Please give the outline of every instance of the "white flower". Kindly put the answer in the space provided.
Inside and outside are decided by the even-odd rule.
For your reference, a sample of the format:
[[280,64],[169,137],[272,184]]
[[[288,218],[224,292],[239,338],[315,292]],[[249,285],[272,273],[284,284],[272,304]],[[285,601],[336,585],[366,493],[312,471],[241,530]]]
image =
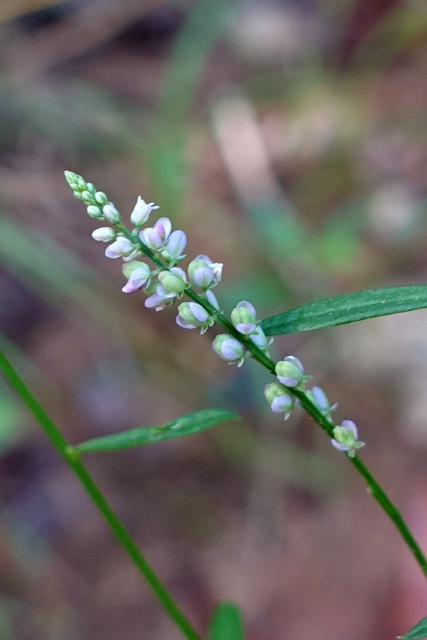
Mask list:
[[97,229],[92,232],[92,238],[97,241],[104,242],[110,242],[116,238],[116,232],[113,228],[109,227],[102,227]]
[[159,208],[159,207],[152,202],[148,203],[143,199],[139,195],[134,208],[130,216],[130,220],[132,224],[136,227],[143,225],[148,219],[152,211]]
[[132,242],[126,238],[119,236],[113,243],[106,248],[105,253],[106,257],[114,259],[122,257],[129,256],[133,252],[135,248]]

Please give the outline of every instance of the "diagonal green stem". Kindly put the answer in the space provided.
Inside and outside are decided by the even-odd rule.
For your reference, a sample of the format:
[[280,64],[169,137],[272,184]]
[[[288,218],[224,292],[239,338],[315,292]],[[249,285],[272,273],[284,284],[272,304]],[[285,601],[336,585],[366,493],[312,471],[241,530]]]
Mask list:
[[348,456],[350,460],[356,469],[364,478],[368,485],[368,491],[380,505],[392,521],[398,530],[425,576],[427,579],[427,560],[414,538],[406,523],[398,510],[357,455],[352,458]]
[[5,377],[41,426],[54,446],[79,480],[104,519],[152,590],[170,617],[188,640],[203,640],[177,605],[165,587],[140,551],[127,530],[109,505],[98,487],[82,463],[78,454],[74,448],[69,445],[56,426],[36,399],[2,351],[0,349],[0,369]]
[[[358,456],[352,456],[346,455],[358,472],[364,479],[368,486],[368,490],[394,524],[426,577],[427,579],[427,560],[414,538],[399,511]],[[251,355],[255,359],[271,373],[275,376],[275,363],[264,351],[259,348],[246,336],[237,331],[233,324],[204,297],[189,287],[184,290],[188,297],[205,308],[221,327],[244,345]],[[303,390],[288,387],[288,391],[297,397],[302,407],[330,437],[333,437],[334,424],[323,415]],[[118,229],[161,269],[168,269],[140,239],[127,230],[124,224],[119,224]]]
[[[427,579],[427,560],[397,508],[390,499],[365,465],[358,456],[346,456],[367,483],[369,492],[379,504],[398,530],[425,576]],[[185,291],[189,297],[203,306],[214,316],[219,324],[234,337],[244,344],[254,358],[266,368],[275,376],[275,363],[261,350],[246,337],[239,333],[228,319],[220,312],[210,305],[208,301],[190,289]],[[329,436],[333,437],[334,424],[323,415],[304,391],[294,388],[288,388],[288,391],[297,397],[302,407]]]

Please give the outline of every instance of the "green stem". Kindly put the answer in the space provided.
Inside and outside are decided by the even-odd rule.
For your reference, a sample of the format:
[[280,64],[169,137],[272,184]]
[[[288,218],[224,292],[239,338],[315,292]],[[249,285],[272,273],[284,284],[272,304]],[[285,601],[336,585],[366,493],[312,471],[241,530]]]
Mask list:
[[414,557],[427,579],[427,560],[414,538],[412,534],[401,515],[399,511],[391,501],[384,491],[358,456],[352,458],[347,456],[357,470],[364,478],[369,488],[369,492],[380,505],[395,525]]
[[109,505],[98,487],[82,463],[78,454],[74,448],[69,445],[56,426],[36,399],[2,351],[0,349],[0,369],[23,402],[39,423],[54,446],[79,480],[106,522],[118,540],[148,584],[170,617],[189,640],[203,640],[177,605],[165,587],[140,551],[127,530]]
[[[387,515],[392,521],[410,550],[427,579],[427,560],[411,533],[399,511],[357,455],[352,457],[347,455],[347,457],[367,483],[369,492],[379,504]],[[260,349],[246,336],[237,331],[233,324],[204,297],[189,287],[184,291],[188,297],[202,306],[213,316],[218,324],[231,335],[242,343],[250,353],[252,358],[256,360],[275,376],[275,362],[268,357],[265,352]],[[297,397],[302,407],[330,437],[333,437],[334,424],[324,416],[303,390],[288,387],[288,391]],[[141,250],[141,252],[153,261],[159,269],[170,269],[167,265],[163,264],[155,254],[137,237],[130,232],[121,222],[118,229]]]
[[[427,560],[414,538],[399,511],[358,456],[351,457],[347,455],[347,457],[367,483],[369,492],[379,504],[398,530],[425,576],[427,579]],[[264,366],[274,375],[275,371],[275,363],[246,337],[239,333],[231,323],[205,299],[190,290],[186,290],[187,295],[192,299],[205,307],[216,319],[221,326],[237,339],[244,344],[254,358]],[[303,390],[292,388],[287,389],[298,398],[301,406],[322,428],[329,436],[333,437],[334,424],[323,415]]]
[[[379,504],[398,530],[425,576],[427,579],[427,560],[405,522],[399,511],[358,456],[347,456],[358,472],[364,479],[368,486],[369,492]],[[213,315],[221,326],[242,343],[250,351],[251,355],[270,371],[274,376],[275,372],[275,363],[246,337],[239,333],[223,314],[211,306],[208,301],[191,290],[186,290],[187,295],[192,299],[202,305]],[[302,407],[330,437],[333,437],[334,424],[323,415],[303,390],[288,387],[288,391],[297,397]]]

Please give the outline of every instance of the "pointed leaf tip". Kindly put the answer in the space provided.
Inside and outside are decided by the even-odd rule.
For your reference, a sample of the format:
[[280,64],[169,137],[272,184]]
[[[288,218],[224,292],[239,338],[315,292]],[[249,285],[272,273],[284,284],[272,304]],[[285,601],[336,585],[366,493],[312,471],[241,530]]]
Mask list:
[[244,640],[244,630],[242,614],[238,606],[230,602],[221,602],[216,608],[213,613],[209,624],[208,635],[208,640]]
[[427,638],[427,617],[422,618],[415,626],[411,628],[409,632],[401,636],[397,636],[398,640],[419,640]]

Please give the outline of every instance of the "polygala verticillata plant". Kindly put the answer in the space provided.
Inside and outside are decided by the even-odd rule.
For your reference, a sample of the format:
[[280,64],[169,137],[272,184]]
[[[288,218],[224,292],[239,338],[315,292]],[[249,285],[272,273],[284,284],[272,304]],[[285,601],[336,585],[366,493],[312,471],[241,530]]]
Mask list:
[[[264,386],[264,395],[274,413],[283,413],[285,421],[296,407],[306,411],[330,438],[333,447],[344,454],[366,482],[370,493],[393,523],[427,579],[427,561],[398,510],[359,457],[358,452],[365,443],[360,440],[356,423],[346,418],[338,426],[332,419],[332,413],[338,405],[330,403],[324,391],[318,386],[306,388],[312,376],[306,374],[300,360],[295,355],[287,355],[276,363],[270,358],[269,349],[274,335],[334,326],[389,314],[427,307],[427,285],[413,285],[361,291],[308,304],[259,321],[254,306],[248,301],[238,302],[227,319],[214,292],[221,281],[223,266],[202,253],[190,261],[186,270],[178,266],[186,257],[187,234],[180,230],[172,230],[170,218],[160,217],[151,227],[146,224],[158,206],[139,197],[130,216],[130,227],[126,226],[119,211],[106,195],[82,177],[66,170],[65,177],[75,197],[86,205],[88,215],[105,225],[93,230],[92,238],[106,244],[105,254],[109,259],[122,259],[122,271],[126,281],[122,289],[124,293],[143,292],[146,296],[144,303],[147,308],[160,311],[177,303],[176,323],[184,329],[198,329],[202,335],[216,323],[224,330],[212,342],[213,351],[230,365],[242,366],[247,358],[255,359],[275,379]],[[82,455],[94,451],[110,451],[192,434],[224,421],[236,419],[236,415],[224,409],[210,408],[181,416],[164,425],[138,428],[94,439],[75,445],[69,444],[32,394],[4,354],[0,351],[0,369],[29,408],[54,445],[81,482],[106,521],[175,624],[189,640],[244,640],[244,629],[240,610],[233,603],[222,603],[214,610],[206,635],[200,635],[177,605],[108,504],[82,462]],[[427,637],[427,618],[423,618],[407,634],[398,637],[410,640]]]

